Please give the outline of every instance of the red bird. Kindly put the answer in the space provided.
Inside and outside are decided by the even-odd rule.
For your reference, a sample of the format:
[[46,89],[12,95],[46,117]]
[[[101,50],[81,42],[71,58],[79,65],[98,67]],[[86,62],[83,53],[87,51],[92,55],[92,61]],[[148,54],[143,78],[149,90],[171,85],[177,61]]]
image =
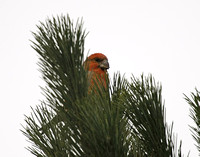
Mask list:
[[108,75],[107,73],[107,69],[109,69],[109,63],[107,58],[104,54],[100,53],[95,53],[91,55],[85,60],[84,65],[86,69],[88,72],[88,77],[90,81],[89,80],[90,84],[90,88],[94,86],[94,81],[96,82],[98,80],[97,84],[103,84],[104,87],[107,88],[107,85],[106,80]]

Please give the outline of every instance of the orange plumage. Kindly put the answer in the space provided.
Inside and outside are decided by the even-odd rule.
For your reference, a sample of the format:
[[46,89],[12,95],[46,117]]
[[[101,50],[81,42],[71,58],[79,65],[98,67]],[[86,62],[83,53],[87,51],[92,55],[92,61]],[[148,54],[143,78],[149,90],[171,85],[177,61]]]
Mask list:
[[107,58],[104,54],[100,53],[94,53],[88,57],[84,63],[84,66],[85,68],[88,72],[88,76],[90,83],[90,87],[91,89],[94,85],[94,83],[101,84],[106,88],[107,88],[107,82],[106,84],[107,74],[107,69],[109,69],[109,63]]

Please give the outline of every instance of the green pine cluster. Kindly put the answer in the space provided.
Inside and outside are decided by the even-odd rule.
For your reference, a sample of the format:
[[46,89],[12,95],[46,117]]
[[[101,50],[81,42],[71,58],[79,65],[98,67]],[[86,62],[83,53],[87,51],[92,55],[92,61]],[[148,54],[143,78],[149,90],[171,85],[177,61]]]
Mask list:
[[191,92],[191,98],[189,98],[189,97],[185,95],[185,98],[188,103],[189,104],[191,108],[190,109],[190,117],[192,118],[196,125],[194,128],[194,126],[190,126],[192,133],[192,135],[196,142],[196,146],[198,150],[200,156],[200,93],[196,88],[196,93]]
[[[41,23],[37,26],[38,31],[33,34],[35,39],[32,43],[32,46],[39,55],[39,67],[46,85],[42,90],[46,98],[41,104],[32,109],[32,114],[25,117],[25,124],[21,130],[31,144],[27,149],[33,154],[38,157],[183,157],[181,150],[181,143],[177,146],[177,140],[174,135],[172,129],[166,122],[165,109],[162,98],[162,89],[160,84],[156,82],[152,76],[142,76],[138,78],[132,76],[131,81],[127,81],[125,77],[118,73],[107,80],[108,88],[100,87],[96,84],[94,90],[88,92],[89,85],[87,71],[83,68],[84,56],[84,43],[87,33],[83,28],[83,21],[78,20],[75,25],[69,16],[61,16],[47,19],[45,23]],[[194,102],[187,98],[187,100],[191,106],[191,116],[197,124],[197,128],[192,128],[194,132],[194,136],[198,144],[200,143],[200,130],[199,132],[200,117],[199,100],[200,102],[199,91],[197,95],[193,94]],[[200,145],[198,147],[200,151]]]

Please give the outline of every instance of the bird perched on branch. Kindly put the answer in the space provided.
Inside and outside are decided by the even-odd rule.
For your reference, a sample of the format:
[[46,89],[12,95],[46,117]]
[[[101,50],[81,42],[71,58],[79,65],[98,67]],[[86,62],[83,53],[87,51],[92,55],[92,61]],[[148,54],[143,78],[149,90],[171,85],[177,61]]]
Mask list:
[[[83,64],[84,67],[87,72],[88,76],[89,88],[89,92],[90,92],[95,84],[96,82],[97,84],[97,88],[98,86],[101,90],[102,86],[101,86],[102,84],[105,89],[107,88],[107,78],[108,74],[107,73],[107,69],[109,69],[109,63],[107,58],[104,54],[100,53],[95,53],[87,57],[87,58]],[[58,116],[55,116],[50,122],[52,123],[56,123],[60,122],[60,118],[59,120]],[[46,125],[46,124],[40,128],[40,130],[42,133],[43,135],[43,130],[45,129],[47,125],[51,124],[49,123]],[[68,109],[66,108],[63,109],[67,112],[68,112]]]
[[109,64],[108,59],[104,54],[100,53],[94,53],[88,57],[84,63],[84,66],[85,68],[88,72],[88,77],[90,84],[89,83],[89,88],[91,88],[95,85],[93,84],[96,83],[99,85],[99,83],[103,85],[106,89],[107,87],[107,78],[108,74],[107,73],[107,69],[109,69]]

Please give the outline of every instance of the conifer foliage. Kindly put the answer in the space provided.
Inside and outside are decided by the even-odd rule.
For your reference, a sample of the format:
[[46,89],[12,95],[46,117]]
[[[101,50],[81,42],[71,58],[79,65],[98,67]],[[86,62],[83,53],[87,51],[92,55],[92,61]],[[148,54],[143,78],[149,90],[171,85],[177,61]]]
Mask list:
[[146,77],[142,75],[140,78],[132,77],[130,82],[123,76],[119,73],[115,74],[112,79],[106,80],[109,88],[99,87],[98,83],[93,90],[89,90],[88,75],[83,66],[84,56],[84,42],[87,34],[83,28],[83,22],[78,20],[75,26],[69,16],[59,16],[48,20],[44,23],[41,22],[37,27],[39,32],[33,33],[35,41],[32,41],[32,46],[39,55],[39,64],[43,78],[46,83],[46,87],[42,89],[46,98],[42,103],[32,110],[31,115],[25,117],[25,124],[21,130],[31,143],[28,149],[33,154],[38,157],[134,157],[182,157],[181,147],[177,150],[176,140],[173,135],[172,127],[168,127],[165,117],[165,109],[161,94],[161,85],[156,83],[153,77],[150,75]]
[[191,108],[190,109],[190,117],[192,118],[196,125],[196,127],[192,126],[189,127],[191,127],[192,135],[196,142],[196,146],[198,150],[198,151],[200,155],[200,93],[196,88],[196,92],[194,94],[192,91],[191,95],[191,98],[190,98],[185,95],[185,98],[188,103],[189,104]]

